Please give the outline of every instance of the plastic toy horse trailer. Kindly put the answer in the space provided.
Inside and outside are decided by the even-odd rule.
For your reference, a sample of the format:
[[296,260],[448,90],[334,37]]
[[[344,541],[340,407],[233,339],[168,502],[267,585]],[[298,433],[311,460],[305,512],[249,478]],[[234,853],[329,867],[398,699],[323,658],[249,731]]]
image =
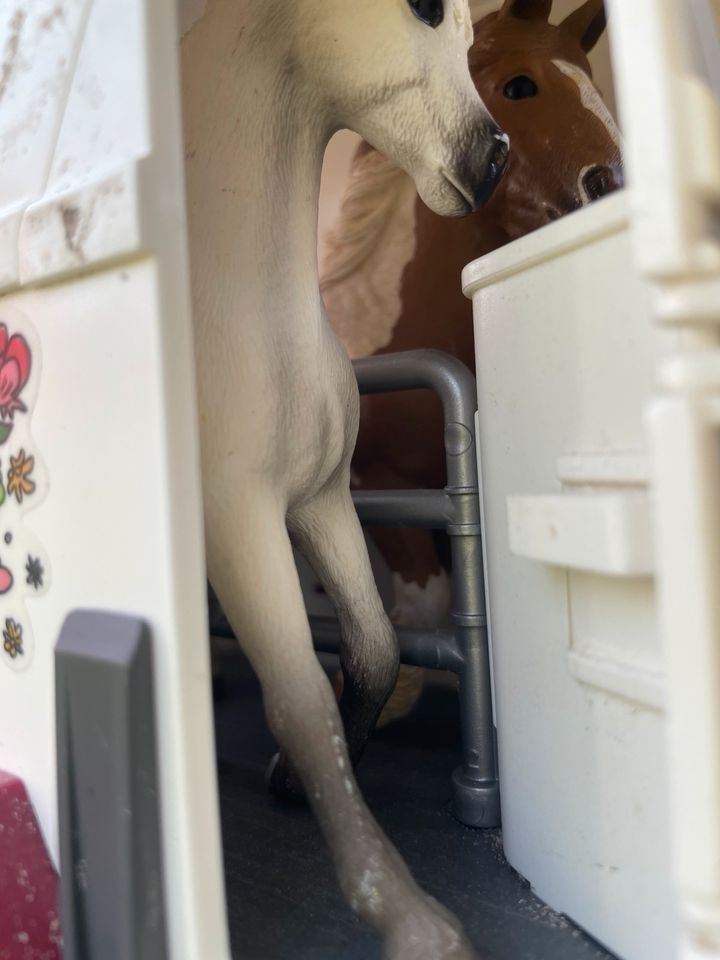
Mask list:
[[[720,590],[720,467],[717,461],[720,291],[720,134],[717,27],[708,0],[610,0],[610,28],[628,172],[627,188],[467,267],[463,286],[475,305],[479,413],[477,426],[504,844],[509,860],[553,907],[563,911],[625,960],[720,959]],[[25,823],[23,858],[44,910],[46,954],[58,956],[58,918],[51,905],[54,870],[62,865],[64,957],[226,960],[229,956],[212,729],[205,583],[184,203],[176,9],[173,0],[37,0],[3,4],[0,22],[0,522],[0,824]],[[11,860],[6,829],[0,831],[0,876]]]

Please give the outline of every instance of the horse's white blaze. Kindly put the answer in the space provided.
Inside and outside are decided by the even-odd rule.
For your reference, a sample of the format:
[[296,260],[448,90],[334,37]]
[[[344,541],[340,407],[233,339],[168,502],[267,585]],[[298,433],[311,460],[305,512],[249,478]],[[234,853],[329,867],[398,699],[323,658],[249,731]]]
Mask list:
[[394,605],[390,615],[393,623],[429,628],[440,627],[449,613],[451,597],[450,579],[444,570],[437,574],[430,575],[424,587],[416,582],[407,582],[397,573],[393,573]]
[[462,29],[468,46],[472,44],[473,34],[472,19],[468,3],[463,0],[455,0],[454,9],[453,11],[456,24]]
[[559,71],[574,81],[579,90],[583,107],[595,115],[606,128],[608,134],[617,147],[618,151],[622,154],[622,145],[620,131],[610,112],[591,79],[579,66],[566,61],[557,59],[552,61]]

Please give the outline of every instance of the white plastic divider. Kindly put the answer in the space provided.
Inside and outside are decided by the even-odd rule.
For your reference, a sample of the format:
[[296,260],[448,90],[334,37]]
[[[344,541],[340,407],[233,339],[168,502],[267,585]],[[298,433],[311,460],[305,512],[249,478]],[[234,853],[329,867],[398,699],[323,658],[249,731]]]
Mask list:
[[655,286],[654,322],[676,330],[675,348],[657,364],[656,396],[646,412],[652,461],[659,622],[667,674],[669,749],[674,841],[674,869],[681,921],[680,955],[682,959],[720,957],[720,466],[720,336],[720,106],[718,102],[720,51],[716,13],[708,0],[609,0],[613,19],[612,40],[627,147],[632,204],[631,224],[637,268]]
[[634,269],[626,190],[564,218],[467,266],[462,277],[474,304],[482,499],[498,734],[504,850],[510,862],[550,906],[565,913],[624,960],[674,960],[677,935],[666,800],[665,687],[654,610],[652,532],[648,521],[649,471],[641,412],[653,389],[654,352],[668,345],[649,323],[651,296]]
[[[717,275],[720,265],[720,249],[714,239],[709,209],[720,197],[720,106],[713,97],[706,78],[705,60],[698,45],[698,22],[693,15],[709,8],[707,0],[694,0],[693,4],[674,0],[607,0],[610,16],[610,34],[620,116],[625,139],[625,161],[630,194],[630,214],[637,266],[646,277],[665,281]],[[705,34],[706,44],[712,40]]]

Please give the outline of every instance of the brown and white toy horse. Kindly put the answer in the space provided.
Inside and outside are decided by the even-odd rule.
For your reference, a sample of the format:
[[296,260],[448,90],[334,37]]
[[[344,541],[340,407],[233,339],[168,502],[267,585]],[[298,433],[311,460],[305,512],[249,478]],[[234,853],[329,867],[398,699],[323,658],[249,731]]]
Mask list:
[[[588,0],[558,26],[548,22],[553,0],[506,0],[501,9],[478,22],[470,55],[471,72],[479,93],[512,143],[506,174],[484,210],[461,221],[445,221],[419,202],[410,177],[364,143],[353,160],[352,179],[329,244],[321,290],[331,322],[352,357],[431,347],[453,354],[474,370],[472,309],[460,290],[460,272],[467,263],[610,192],[623,184],[619,130],[592,81],[588,55],[606,28],[603,0]],[[420,391],[362,397],[360,433],[352,466],[354,487],[367,489],[438,488],[446,483],[441,405],[433,394]],[[442,623],[450,610],[450,586],[433,533],[427,530],[373,530],[372,536],[393,575],[395,600],[390,618],[396,623],[432,627]],[[423,671],[403,666],[396,691],[384,710],[381,723],[407,713],[422,689]]]

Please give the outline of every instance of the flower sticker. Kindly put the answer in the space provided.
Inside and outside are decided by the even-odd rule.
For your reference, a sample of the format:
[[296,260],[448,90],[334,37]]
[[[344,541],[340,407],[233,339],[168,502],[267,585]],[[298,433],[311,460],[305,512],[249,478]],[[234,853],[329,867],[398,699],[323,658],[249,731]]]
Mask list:
[[[47,647],[38,647],[33,627],[33,614],[40,606],[52,583],[52,564],[42,544],[25,522],[25,516],[45,500],[49,487],[49,476],[41,451],[34,441],[31,427],[42,376],[42,342],[29,315],[4,300],[0,305],[0,465],[0,601],[0,669],[18,673],[31,669],[38,649],[45,658],[52,653]],[[0,674],[0,696],[4,691]]]
[[4,594],[9,591],[13,584],[13,576],[11,570],[2,564],[0,559],[0,594]]
[[27,573],[26,582],[29,585],[36,591],[43,586],[44,570],[39,558],[28,555],[25,568]]
[[0,444],[7,440],[13,428],[13,419],[15,411],[26,411],[26,406],[20,395],[29,378],[32,365],[32,354],[26,339],[20,334],[14,334],[9,337],[7,326],[0,322]]
[[11,465],[7,473],[7,492],[16,497],[18,503],[22,503],[23,495],[31,495],[35,489],[35,482],[29,478],[34,466],[34,456],[27,456],[22,448],[16,457],[10,457]]
[[5,628],[3,632],[4,643],[3,648],[10,658],[14,660],[19,656],[24,655],[23,645],[22,626],[11,618],[7,618],[5,622]]

